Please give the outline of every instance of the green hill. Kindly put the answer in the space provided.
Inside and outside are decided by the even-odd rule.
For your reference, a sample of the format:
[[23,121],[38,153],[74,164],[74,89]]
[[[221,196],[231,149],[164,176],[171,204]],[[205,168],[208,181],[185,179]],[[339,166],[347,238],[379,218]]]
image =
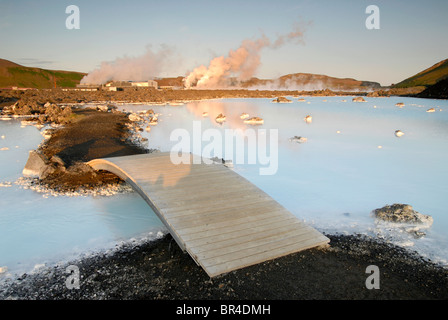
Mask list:
[[20,65],[4,59],[0,59],[0,88],[14,86],[28,88],[39,88],[37,89],[60,87],[66,88],[67,87],[75,87],[85,75],[84,73],[66,71],[50,70],[22,66]]
[[391,87],[396,88],[405,88],[421,86],[427,87],[433,85],[442,80],[448,78],[448,58],[419,73],[396,84]]

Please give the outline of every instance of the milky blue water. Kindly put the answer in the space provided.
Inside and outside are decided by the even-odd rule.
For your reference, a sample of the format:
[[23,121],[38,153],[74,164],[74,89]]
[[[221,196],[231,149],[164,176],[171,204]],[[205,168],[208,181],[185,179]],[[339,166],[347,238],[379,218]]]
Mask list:
[[83,196],[79,197],[55,196],[26,189],[21,185],[16,183],[21,176],[30,150],[36,149],[43,139],[38,129],[33,126],[22,127],[20,120],[0,121],[0,148],[9,148],[0,152],[0,186],[0,212],[0,267],[7,267],[7,274],[29,272],[37,266],[56,263],[101,250],[113,248],[118,242],[156,237],[158,231],[164,231],[162,224],[142,199],[134,193],[117,194],[113,196]]
[[[298,217],[323,232],[360,233],[381,237],[408,248],[443,264],[448,262],[448,211],[446,207],[448,168],[448,101],[393,97],[389,98],[366,98],[366,103],[353,103],[351,97],[304,97],[306,101],[299,103],[297,98],[288,97],[295,102],[288,104],[273,104],[270,99],[231,99],[191,102],[182,106],[168,106],[122,105],[122,109],[137,111],[151,109],[158,113],[159,123],[141,134],[149,139],[149,147],[168,152],[179,141],[170,141],[170,135],[176,129],[183,128],[191,135],[204,134],[207,129],[224,134],[229,129],[248,129],[269,136],[273,129],[278,133],[278,167],[274,175],[260,175],[259,169],[266,164],[237,163],[234,157],[234,170],[264,190]],[[26,162],[29,150],[36,148],[43,139],[37,128],[31,126],[21,127],[19,120],[0,121],[0,148],[9,148],[0,152],[0,194],[0,267],[7,266],[10,273],[28,270],[36,265],[66,259],[81,253],[111,248],[118,242],[136,238],[152,237],[165,229],[150,208],[134,192],[105,197],[86,197],[48,196],[15,184]],[[417,239],[397,226],[376,223],[370,212],[375,209],[392,203],[407,203],[423,214],[430,214],[434,219],[433,225],[425,231],[427,236]],[[242,112],[263,118],[264,125],[252,126],[244,124],[240,118]],[[220,113],[226,114],[226,122],[219,124],[213,120]],[[301,144],[289,140],[294,136],[306,137],[307,141]],[[405,133],[399,139],[393,133],[398,129]],[[305,115],[312,115],[312,123],[304,122]],[[404,108],[395,107],[396,102],[405,102]],[[201,146],[202,152],[209,142],[204,140]],[[273,150],[275,146],[268,143],[267,150]],[[425,112],[430,108],[436,108],[434,113]]]

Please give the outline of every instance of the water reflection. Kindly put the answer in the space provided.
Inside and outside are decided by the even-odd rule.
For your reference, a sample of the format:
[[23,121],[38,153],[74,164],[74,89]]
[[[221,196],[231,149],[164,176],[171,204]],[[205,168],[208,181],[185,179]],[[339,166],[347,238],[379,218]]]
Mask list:
[[246,113],[250,117],[254,117],[259,116],[259,108],[256,104],[239,101],[234,107],[230,108],[228,107],[228,103],[220,101],[200,101],[198,102],[191,102],[186,105],[187,110],[191,112],[194,115],[195,119],[199,119],[203,118],[207,119],[217,127],[222,127],[222,124],[216,123],[216,117],[221,114],[225,115],[226,119],[225,122],[226,128],[243,130],[250,127],[244,123],[244,119],[240,118],[242,113]]

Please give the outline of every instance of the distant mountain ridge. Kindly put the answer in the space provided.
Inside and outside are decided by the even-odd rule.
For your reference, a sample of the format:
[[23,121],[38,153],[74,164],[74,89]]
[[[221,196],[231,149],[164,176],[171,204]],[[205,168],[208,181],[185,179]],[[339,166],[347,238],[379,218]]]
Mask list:
[[392,86],[394,88],[404,88],[415,87],[419,86],[428,87],[434,85],[440,81],[448,78],[448,59],[445,59],[422,71],[413,76],[410,77]]
[[42,89],[58,87],[75,87],[86,74],[78,72],[54,70],[49,70],[38,68],[23,66],[5,59],[0,59],[0,88],[7,87],[33,88]]
[[[281,76],[275,79],[262,79],[254,77],[246,81],[238,81],[235,79],[231,79],[229,89],[238,88],[268,90],[300,90],[307,91],[328,89],[338,91],[366,91],[382,89],[379,83],[371,81],[365,81],[348,78],[338,78],[320,74],[302,73],[294,73]],[[42,89],[47,88],[62,87],[66,88],[75,87],[86,74],[81,72],[53,70],[23,66],[5,59],[0,59],[0,88],[10,87],[29,88],[35,88]],[[417,74],[391,86],[394,89],[421,88],[420,91],[448,78],[448,59],[445,59],[422,71]],[[183,87],[183,76],[169,78],[158,78],[156,80],[160,86],[166,86]]]
[[[282,76],[276,79],[266,79],[252,78],[246,81],[238,82],[232,78],[230,88],[262,89],[269,90],[320,90],[324,89],[343,90],[366,90],[380,88],[380,84],[376,82],[366,81],[361,81],[349,78],[337,78],[323,75],[304,73],[295,73]],[[27,67],[18,64],[4,59],[0,59],[0,88],[5,87],[17,87],[34,88],[75,87],[86,74],[78,72],[48,70],[39,68]],[[169,78],[159,78],[155,79],[160,86],[166,86],[183,87],[183,76]]]
[[282,76],[276,79],[263,79],[253,78],[247,81],[242,82],[240,85],[245,88],[257,88],[289,90],[321,90],[325,89],[345,91],[355,90],[360,90],[362,91],[381,88],[380,83],[369,81],[362,81],[350,78],[338,78],[325,75],[305,73],[295,73]]

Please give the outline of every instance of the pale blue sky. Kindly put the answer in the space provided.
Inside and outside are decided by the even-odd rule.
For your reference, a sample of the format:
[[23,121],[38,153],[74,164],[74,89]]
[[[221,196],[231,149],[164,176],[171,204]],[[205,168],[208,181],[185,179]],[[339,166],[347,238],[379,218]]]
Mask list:
[[[239,0],[139,1],[135,0],[121,1],[68,1],[62,0],[18,1],[0,0],[0,57],[28,66],[88,72],[99,66],[101,62],[114,60],[118,57],[142,55],[148,45],[155,51],[165,44],[172,49],[174,63],[160,76],[173,76],[184,75],[200,64],[206,64],[216,55],[227,55],[229,50],[237,48],[245,38],[257,39],[263,32],[273,40],[276,34],[284,34],[292,30],[295,23],[303,24],[305,31],[304,44],[289,44],[277,49],[265,48],[261,55],[261,65],[256,75],[261,78],[271,78],[290,73],[305,72],[375,81],[385,85],[400,81],[441,60],[448,58],[448,18],[448,0],[407,1],[387,0],[304,1],[294,0],[263,1]],[[65,26],[66,15],[65,8],[72,3],[80,8],[80,30],[68,30]],[[372,3],[380,8],[380,30],[368,30],[365,26],[366,15],[365,10]]]

